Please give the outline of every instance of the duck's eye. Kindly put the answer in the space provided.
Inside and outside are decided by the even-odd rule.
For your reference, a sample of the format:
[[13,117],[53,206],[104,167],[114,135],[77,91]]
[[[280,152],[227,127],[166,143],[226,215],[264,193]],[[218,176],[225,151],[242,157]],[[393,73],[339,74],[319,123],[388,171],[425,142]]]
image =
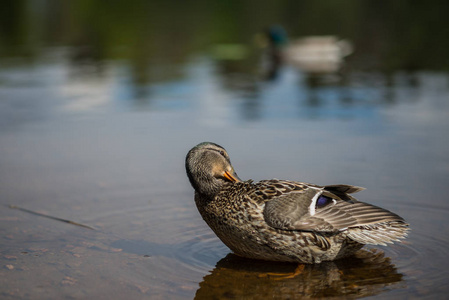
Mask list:
[[225,152],[222,150],[220,150],[219,153],[223,156],[225,157]]
[[322,195],[317,199],[316,204],[316,208],[321,208],[333,202],[333,200],[329,197],[327,197]]

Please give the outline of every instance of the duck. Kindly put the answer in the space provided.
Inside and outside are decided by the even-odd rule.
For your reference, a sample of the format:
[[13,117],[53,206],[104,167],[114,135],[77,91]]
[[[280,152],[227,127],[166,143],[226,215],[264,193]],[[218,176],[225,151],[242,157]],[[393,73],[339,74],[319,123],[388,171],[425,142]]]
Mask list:
[[257,181],[240,179],[233,167],[227,151],[220,145],[210,142],[202,142],[188,151],[185,162],[187,176],[195,192],[194,200],[200,215],[220,240],[238,256],[260,260],[311,264],[334,260],[351,256],[365,245],[385,245],[406,238],[410,225],[400,216],[388,210],[358,200],[351,195],[364,189],[356,186],[342,184],[321,186],[297,181],[274,179]]

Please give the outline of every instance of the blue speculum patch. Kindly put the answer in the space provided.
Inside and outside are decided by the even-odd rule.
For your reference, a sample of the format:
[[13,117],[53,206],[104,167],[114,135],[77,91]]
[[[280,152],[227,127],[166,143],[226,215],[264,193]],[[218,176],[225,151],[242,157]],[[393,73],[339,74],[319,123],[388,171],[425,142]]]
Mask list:
[[321,195],[317,200],[316,204],[316,208],[321,208],[331,203],[332,203],[332,199],[329,197],[328,197]]

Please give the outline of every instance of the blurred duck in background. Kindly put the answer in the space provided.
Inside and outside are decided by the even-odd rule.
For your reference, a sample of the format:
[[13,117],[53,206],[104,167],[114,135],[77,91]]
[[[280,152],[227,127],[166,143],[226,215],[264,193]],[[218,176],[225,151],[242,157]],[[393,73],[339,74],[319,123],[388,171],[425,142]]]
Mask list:
[[288,63],[308,73],[317,74],[335,73],[339,71],[344,62],[344,58],[353,52],[352,44],[346,40],[339,39],[335,36],[311,36],[298,39],[291,42],[285,50],[285,57]]
[[337,73],[344,64],[344,59],[353,52],[353,47],[350,41],[338,38],[337,36],[310,36],[294,39],[289,41],[288,36],[284,28],[278,25],[274,25],[266,29],[263,34],[256,35],[256,43],[266,50],[263,61],[262,66],[267,79],[273,79],[277,77],[279,69],[283,64],[288,64],[293,66],[310,75],[323,75]]

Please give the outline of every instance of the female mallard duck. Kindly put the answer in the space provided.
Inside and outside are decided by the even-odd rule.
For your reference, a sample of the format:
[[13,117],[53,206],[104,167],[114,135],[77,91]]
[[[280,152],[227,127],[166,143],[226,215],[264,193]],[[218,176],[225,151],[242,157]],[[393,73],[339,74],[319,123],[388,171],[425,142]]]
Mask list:
[[351,255],[366,244],[383,245],[403,238],[407,235],[408,225],[403,218],[387,210],[357,200],[349,194],[357,192],[364,188],[348,185],[335,185],[321,186],[299,182],[273,179],[256,182],[240,180],[233,168],[226,150],[217,144],[206,142],[196,146],[189,151],[186,158],[186,168],[188,177],[195,191],[195,202],[202,217],[220,239],[236,254],[244,257],[274,261],[282,261],[306,263],[316,263],[333,260]]

